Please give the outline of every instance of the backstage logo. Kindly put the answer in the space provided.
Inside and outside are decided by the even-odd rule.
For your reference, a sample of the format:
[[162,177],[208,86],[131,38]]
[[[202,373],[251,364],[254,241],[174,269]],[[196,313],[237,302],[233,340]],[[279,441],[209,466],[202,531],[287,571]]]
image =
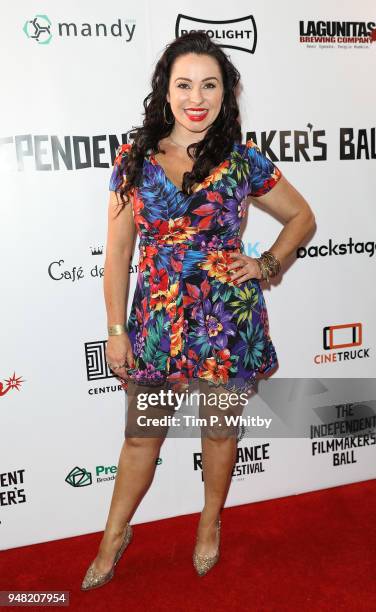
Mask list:
[[[254,475],[252,474],[262,473],[266,471],[266,466],[265,462],[269,461],[270,457],[270,443],[265,443],[259,445],[240,447],[237,448],[236,462],[232,474],[232,478],[234,478],[238,481],[245,480],[245,477]],[[201,479],[204,480],[202,465],[202,452],[193,453],[193,467],[194,471],[201,470]]]
[[355,242],[352,237],[349,237],[347,242],[336,242],[329,238],[327,244],[315,245],[311,245],[308,247],[299,247],[296,252],[296,256],[298,259],[307,257],[314,258],[339,256],[360,255],[371,257],[375,256],[376,248],[376,243],[373,241],[359,241]]
[[87,378],[88,381],[101,380],[105,381],[107,379],[114,378],[117,382],[114,381],[112,384],[103,384],[89,388],[88,393],[91,396],[99,395],[121,391],[125,389],[124,385],[114,374],[107,364],[105,352],[107,340],[98,340],[98,341],[85,342],[85,354]]
[[[84,22],[80,23],[70,22],[58,22],[55,31],[55,35],[62,38],[90,38],[97,37],[101,38],[114,37],[124,39],[126,43],[131,42],[134,35],[136,24],[135,19],[127,19],[122,22],[119,17],[116,22],[110,24],[100,23],[92,23]],[[28,20],[24,23],[23,30],[28,39],[32,39],[39,44],[46,45],[50,43],[53,37],[52,30],[52,23],[48,16],[44,14],[36,14],[32,19]]]
[[372,21],[305,21],[301,20],[299,23],[299,42],[306,44],[306,48],[370,48],[373,43],[376,43],[376,23]]
[[[361,322],[341,324],[327,326],[323,328],[323,347],[325,351],[332,351],[328,353],[318,354],[314,356],[314,363],[318,365],[330,363],[336,363],[360,359],[366,359],[370,357],[370,347],[356,348],[362,346],[363,342],[363,327]],[[351,349],[349,350],[341,350],[343,349]]]
[[3,383],[0,379],[0,397],[3,397],[13,389],[15,389],[19,391],[22,384],[26,380],[23,380],[21,376],[17,377],[14,371],[13,375],[6,379],[5,378]]
[[18,504],[27,502],[24,486],[24,480],[25,468],[12,471],[0,473],[0,507],[12,506]]
[[255,20],[252,14],[244,17],[226,20],[210,20],[179,14],[177,17],[175,27],[175,37],[177,38],[186,33],[197,31],[204,31],[217,44],[221,47],[233,49],[253,54],[255,52],[257,41],[257,32]]
[[[48,275],[52,281],[66,281],[77,284],[78,282],[88,278],[102,280],[104,273],[104,266],[99,263],[92,264],[92,261],[86,266],[74,264],[76,265],[67,264],[65,259],[61,258],[59,259],[55,259],[49,263],[47,270]],[[97,257],[103,255],[103,246],[97,246],[93,247],[90,247],[91,256]],[[131,262],[129,268],[129,273],[133,274],[138,272],[138,264],[133,265]]]
[[376,400],[367,402],[351,403],[316,408],[315,411],[323,422],[319,425],[315,424],[310,426],[310,437],[312,441],[312,455],[316,457],[322,455],[326,455],[332,459],[332,466],[337,467],[357,463],[361,449],[376,445]]
[[[99,484],[115,480],[117,472],[117,465],[112,465],[108,466],[102,465],[98,465],[94,467],[93,472],[81,467],[75,466],[65,478],[65,482],[75,488],[79,488],[89,486],[93,484],[93,473],[95,474],[94,483]],[[157,466],[162,464],[162,460],[159,456],[155,462]]]

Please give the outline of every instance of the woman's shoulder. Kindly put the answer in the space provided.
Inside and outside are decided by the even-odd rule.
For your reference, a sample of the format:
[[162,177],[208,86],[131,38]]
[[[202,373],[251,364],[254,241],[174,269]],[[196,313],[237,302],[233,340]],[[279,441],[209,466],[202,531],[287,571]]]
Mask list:
[[119,158],[121,158],[120,159],[128,154],[131,149],[132,145],[131,143],[124,143],[120,145],[119,145],[115,153],[115,160]]

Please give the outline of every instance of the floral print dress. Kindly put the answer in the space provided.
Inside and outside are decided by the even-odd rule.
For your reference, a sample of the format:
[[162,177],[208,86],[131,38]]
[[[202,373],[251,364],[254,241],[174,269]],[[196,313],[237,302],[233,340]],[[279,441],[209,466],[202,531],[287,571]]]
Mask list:
[[[141,185],[133,190],[133,215],[139,238],[139,257],[137,282],[127,324],[136,367],[128,371],[130,378],[139,384],[188,383],[193,379],[202,379],[215,386],[222,385],[226,390],[250,393],[255,382],[257,372],[266,373],[278,364],[276,352],[270,336],[267,309],[258,279],[250,279],[236,286],[232,281],[227,265],[233,261],[229,253],[233,251],[244,253],[244,246],[239,234],[240,225],[246,211],[245,197],[249,194],[255,197],[265,194],[274,187],[282,176],[281,171],[263,154],[251,138],[245,144],[235,143],[230,153],[203,182],[197,185],[191,195],[184,194],[167,176],[150,149],[144,157]],[[117,150],[109,186],[115,192],[126,178],[126,160],[132,144],[123,144]]]

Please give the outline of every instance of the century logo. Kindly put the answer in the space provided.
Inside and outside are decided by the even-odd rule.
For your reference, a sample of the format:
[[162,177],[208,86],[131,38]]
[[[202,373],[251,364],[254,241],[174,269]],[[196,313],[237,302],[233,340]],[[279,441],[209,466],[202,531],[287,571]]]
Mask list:
[[[96,23],[91,23],[87,22],[77,23],[70,21],[58,22],[55,31],[55,35],[62,38],[75,38],[79,37],[88,38],[96,37],[103,38],[114,37],[123,39],[129,43],[133,38],[135,31],[136,24],[134,19],[127,19],[123,22],[119,17],[115,22],[108,24],[102,22]],[[37,14],[32,19],[28,20],[24,23],[23,30],[27,37],[34,40],[39,44],[46,45],[50,43],[53,37],[52,28],[52,23],[48,16],[44,14]]]

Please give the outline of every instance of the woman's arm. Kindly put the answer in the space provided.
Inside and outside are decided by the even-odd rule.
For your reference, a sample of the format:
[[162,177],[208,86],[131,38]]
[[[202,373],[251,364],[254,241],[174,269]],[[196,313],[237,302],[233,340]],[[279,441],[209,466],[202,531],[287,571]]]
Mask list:
[[[129,285],[129,267],[133,251],[136,232],[136,228],[133,217],[131,203],[129,203],[119,212],[117,192],[111,191],[108,208],[108,225],[106,251],[103,282],[105,303],[107,312],[107,325],[125,324],[127,300]],[[121,365],[126,359],[130,367],[133,363],[133,356],[127,332],[117,336],[110,336],[107,343],[106,357],[108,362]],[[125,367],[114,370],[114,374],[126,379]]]
[[263,208],[273,214],[283,222],[284,226],[273,245],[268,249],[283,263],[301,244],[304,239],[316,226],[314,213],[305,199],[283,175],[274,188],[270,190],[267,194],[254,198],[254,202],[259,202]]
[[[276,216],[284,225],[275,242],[268,248],[282,264],[301,244],[304,239],[316,226],[314,213],[305,199],[283,175],[276,185],[265,194],[254,198],[254,201],[260,203],[262,208]],[[238,283],[254,278],[261,279],[261,272],[256,259],[243,254],[231,253],[234,263],[230,265],[229,269],[234,271],[232,279]]]

